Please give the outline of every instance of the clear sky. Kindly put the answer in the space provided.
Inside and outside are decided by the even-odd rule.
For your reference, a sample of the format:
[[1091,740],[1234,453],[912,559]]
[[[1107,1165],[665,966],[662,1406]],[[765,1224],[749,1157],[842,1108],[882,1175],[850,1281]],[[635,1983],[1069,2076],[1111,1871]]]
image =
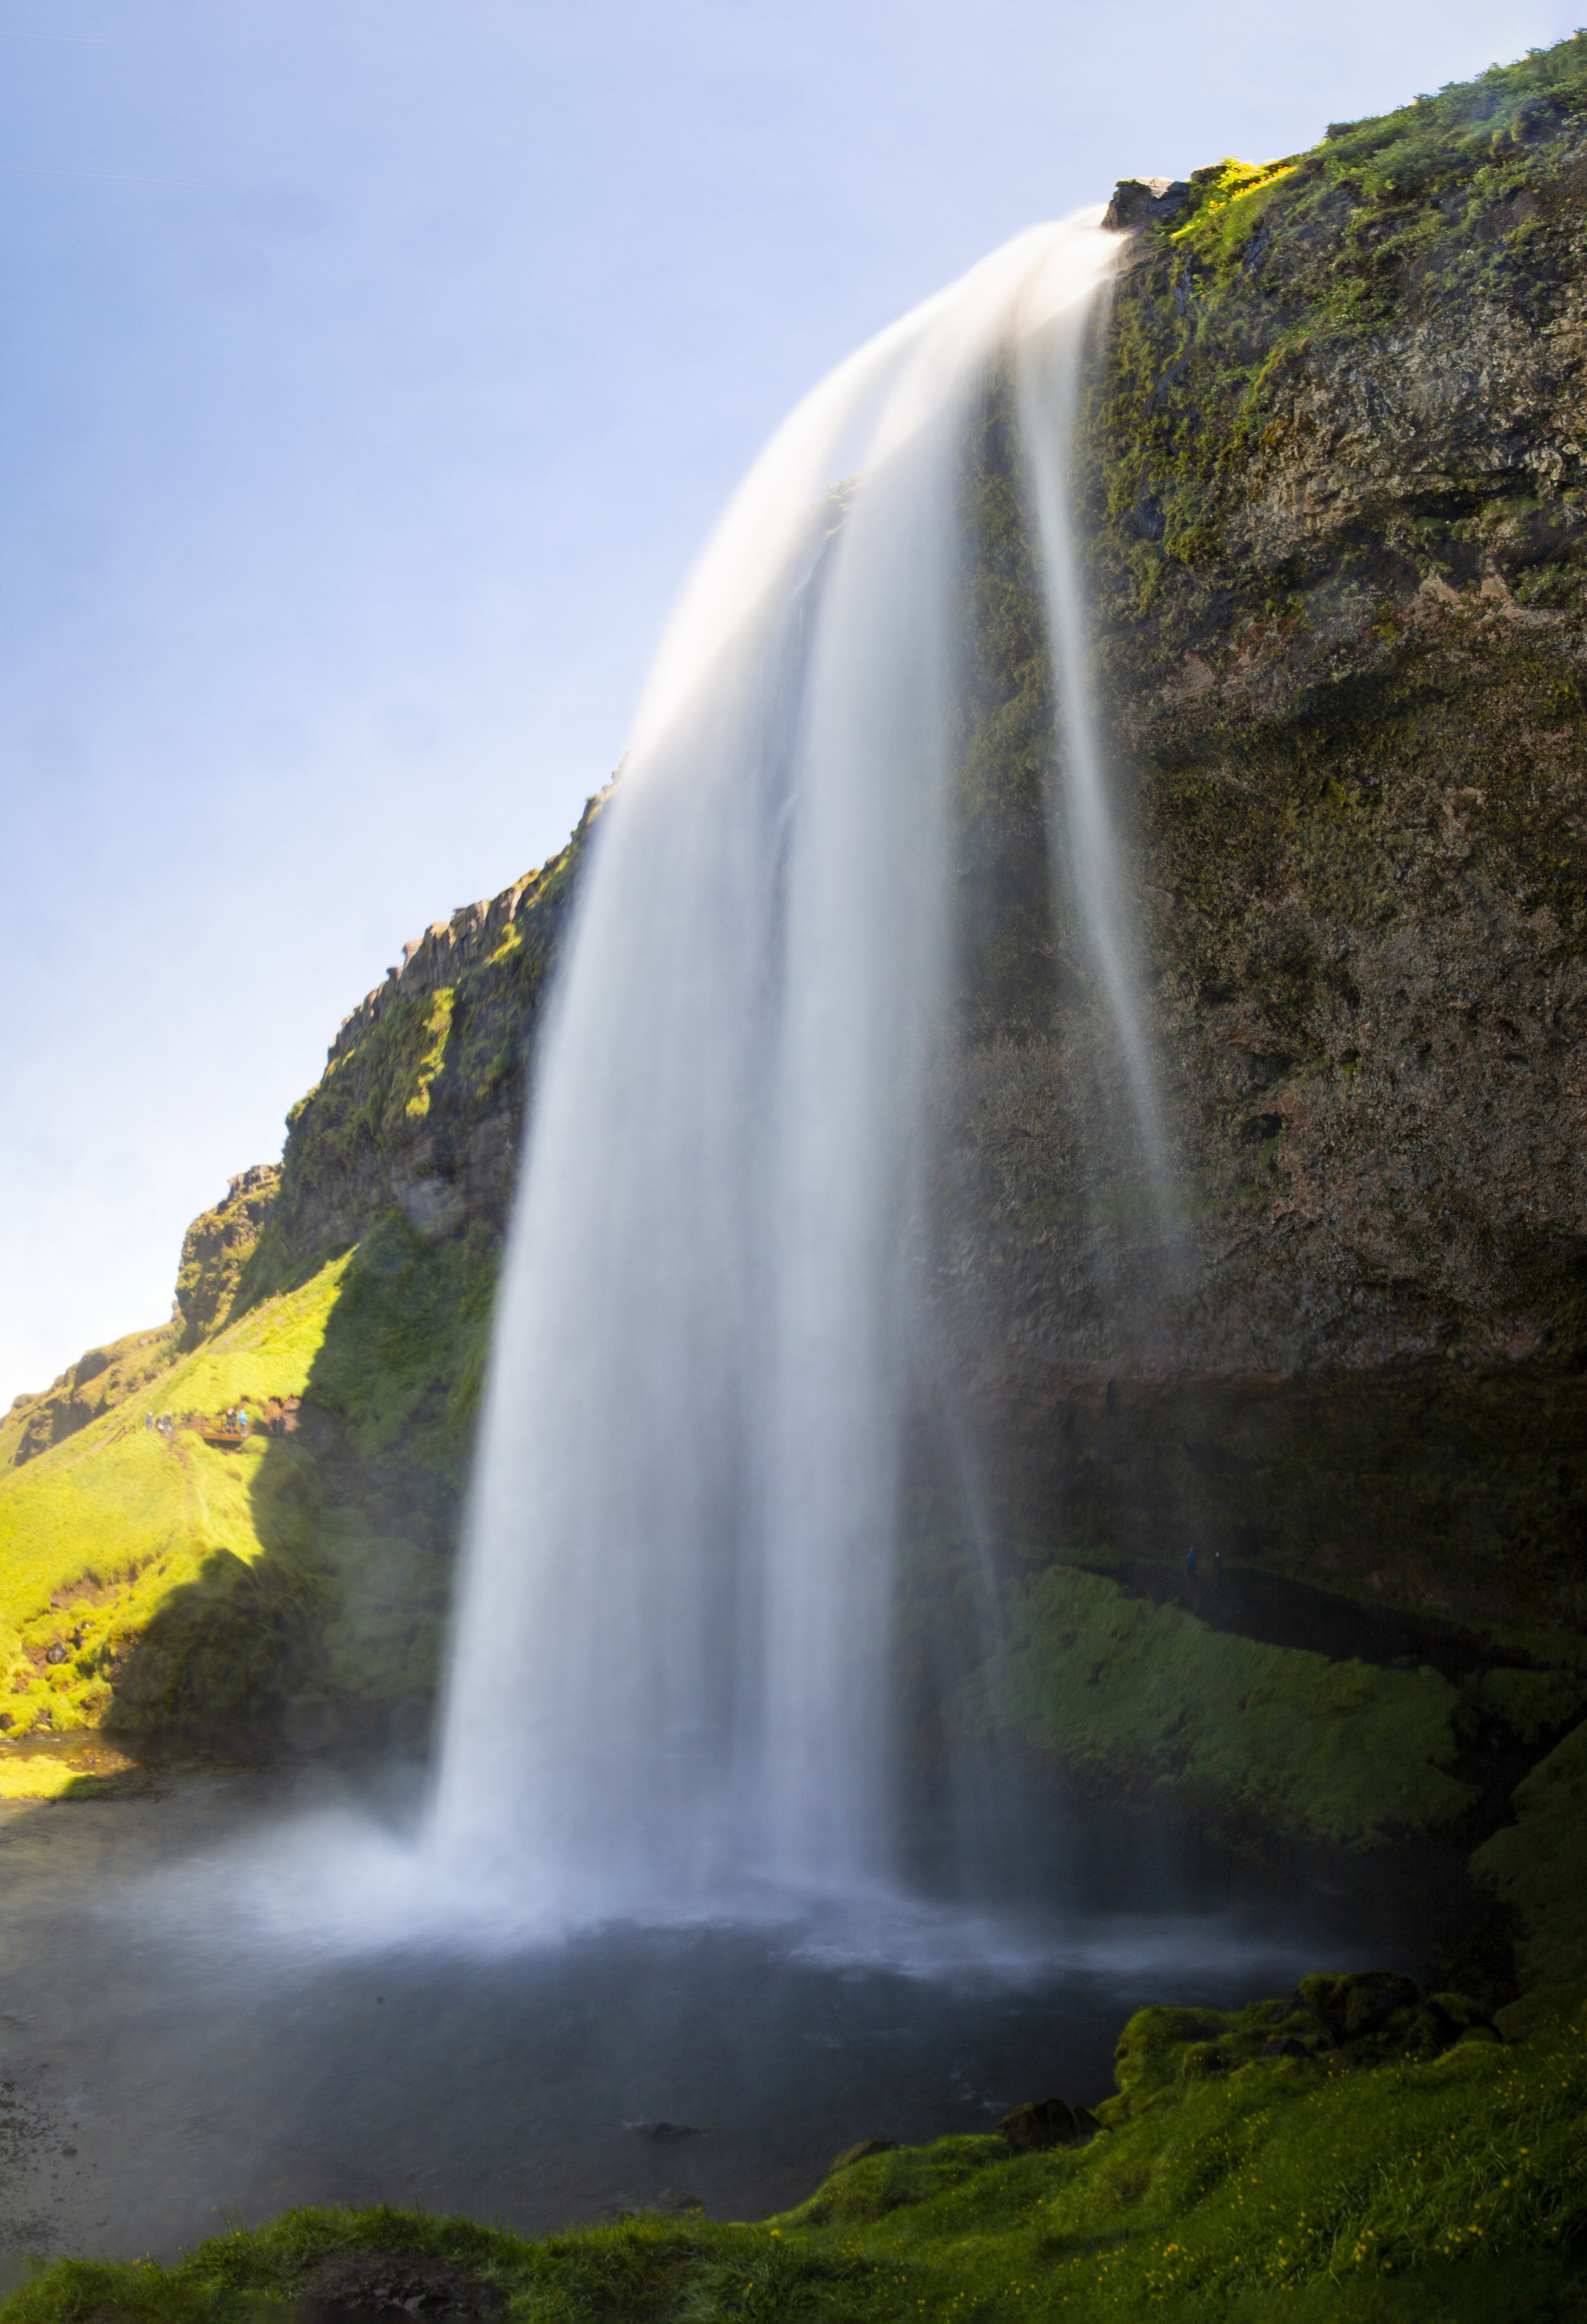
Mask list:
[[1120,174],[1180,174],[1229,152],[1264,159],[1574,29],[1559,0],[1335,0],[1327,7],[1159,0],[0,0],[0,891],[9,964],[0,1178],[0,1400],[42,1385],[87,1347],[164,1317],[184,1226],[246,1164],[279,1156],[285,1109],[316,1080],[336,1024],[425,926],[544,860],[618,758],[648,650],[685,566],[738,475],[794,400],[850,347],[1023,226],[1105,198]]

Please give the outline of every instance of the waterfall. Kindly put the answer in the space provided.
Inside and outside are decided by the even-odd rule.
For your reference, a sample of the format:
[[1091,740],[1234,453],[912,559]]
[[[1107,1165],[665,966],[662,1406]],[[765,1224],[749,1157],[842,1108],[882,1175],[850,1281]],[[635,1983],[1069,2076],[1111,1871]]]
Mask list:
[[595,825],[582,894],[539,1045],[530,1133],[500,1294],[433,1803],[432,1845],[594,1909],[706,1894],[744,1877],[842,1892],[888,1879],[891,1821],[886,1744],[893,1557],[925,1190],[928,1088],[947,1033],[952,959],[950,859],[963,461],[991,379],[1012,357],[1068,716],[1068,832],[1096,966],[1140,1093],[1150,1088],[1132,1010],[1101,770],[1086,709],[1083,639],[1063,470],[1084,320],[1118,247],[1093,214],[1024,233],[841,364],[792,414],[740,486],[685,588],[646,686],[620,784]]
[[1166,1210],[1166,1151],[1155,1084],[1146,1049],[1089,670],[1086,604],[1075,539],[1067,452],[1075,434],[1084,334],[1072,330],[1023,335],[1014,352],[1014,388],[1043,576],[1059,720],[1065,747],[1065,779],[1054,806],[1053,857],[1068,872],[1078,930],[1118,1047],[1136,1136],[1160,1214]]

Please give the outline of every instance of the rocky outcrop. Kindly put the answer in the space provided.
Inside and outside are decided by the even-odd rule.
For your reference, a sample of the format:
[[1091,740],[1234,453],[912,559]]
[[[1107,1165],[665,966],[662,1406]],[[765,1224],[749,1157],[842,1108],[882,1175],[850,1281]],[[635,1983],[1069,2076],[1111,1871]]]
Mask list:
[[330,1049],[323,1079],[289,1114],[279,1207],[255,1281],[261,1286],[318,1250],[355,1242],[379,1215],[394,1208],[426,1239],[436,1242],[472,1224],[500,1233],[509,1204],[523,1129],[530,1044],[580,862],[606,792],[593,798],[565,850],[490,901],[472,904],[404,946],[402,961],[343,1023]]
[[18,1395],[0,1423],[0,1471],[23,1465],[76,1434],[157,1376],[173,1359],[178,1335],[175,1322],[87,1351],[42,1391]]
[[144,1389],[188,1352],[222,1330],[253,1288],[248,1268],[274,1210],[281,1173],[276,1165],[259,1165],[233,1176],[224,1201],[195,1220],[184,1237],[170,1323],[88,1351],[41,1392],[18,1396],[0,1424],[0,1469],[20,1466],[69,1438]]
[[174,1301],[174,1315],[181,1326],[176,1346],[185,1351],[218,1330],[229,1320],[243,1290],[245,1269],[275,1209],[281,1175],[278,1165],[257,1165],[231,1178],[225,1201],[194,1220],[183,1241]]

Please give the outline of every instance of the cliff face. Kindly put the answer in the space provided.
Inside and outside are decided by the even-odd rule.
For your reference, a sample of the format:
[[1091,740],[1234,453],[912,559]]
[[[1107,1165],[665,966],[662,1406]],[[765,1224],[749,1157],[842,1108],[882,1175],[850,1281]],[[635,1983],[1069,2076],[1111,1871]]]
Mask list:
[[[1010,1483],[1006,1521],[1107,1536],[1126,1526],[1223,1529],[1247,1546],[1484,1616],[1582,1612],[1587,1469],[1579,1463],[1587,1349],[1587,785],[1580,724],[1586,696],[1587,39],[1546,54],[1328,139],[1316,152],[1259,171],[1227,162],[1178,186],[1123,186],[1113,214],[1134,224],[1096,355],[1083,449],[1097,669],[1125,823],[1145,1020],[1165,1099],[1170,1153],[1166,1231],[1128,1133],[1125,1095],[1056,865],[1049,1004],[978,1028],[948,1110],[956,1172],[940,1305],[951,1372],[968,1382]],[[1016,608],[1025,584],[997,493],[995,443],[980,487],[986,556]],[[1030,828],[1039,766],[970,821],[977,830]],[[1031,927],[1030,881],[992,883],[1010,926]],[[1004,650],[1004,696],[1023,681],[1018,645]]]
[[566,850],[488,902],[475,903],[404,946],[403,960],[344,1022],[329,1052],[323,1079],[289,1114],[280,1204],[261,1277],[330,1246],[353,1243],[378,1215],[395,1208],[427,1241],[440,1241],[468,1223],[500,1234],[507,1216],[521,1141],[530,1047],[549,969],[563,928],[585,844],[605,794],[592,799]]

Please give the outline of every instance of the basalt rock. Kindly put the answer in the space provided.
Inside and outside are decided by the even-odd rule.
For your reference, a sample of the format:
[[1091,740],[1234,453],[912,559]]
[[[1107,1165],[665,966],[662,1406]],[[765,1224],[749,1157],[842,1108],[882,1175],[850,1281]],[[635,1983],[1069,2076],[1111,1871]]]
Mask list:
[[175,1347],[188,1350],[225,1325],[243,1292],[245,1270],[275,1208],[281,1174],[278,1166],[258,1164],[231,1179],[225,1201],[193,1222],[183,1242],[173,1309],[181,1327]]
[[436,2319],[436,2324],[450,2324],[450,2319],[481,2319],[499,2317],[508,2305],[500,2286],[469,2275],[427,2253],[356,2251],[338,2253],[322,2261],[298,2289],[298,2312],[319,2324],[350,2316],[411,2316]]
[[279,1205],[255,1282],[260,1286],[320,1250],[357,1241],[375,1218],[394,1210],[425,1240],[438,1243],[475,1225],[500,1235],[509,1206],[522,1139],[529,1056],[547,980],[602,794],[592,799],[566,849],[491,899],[463,908],[403,947],[402,963],[343,1021],[318,1084],[289,1112]]
[[[1109,213],[1121,263],[1087,366],[1078,453],[1097,693],[1162,1138],[1151,1167],[1049,815],[1067,779],[1020,476],[997,382],[966,468],[965,678],[958,822],[959,1024],[937,1090],[938,1173],[913,1475],[922,1533],[963,1523],[1036,1556],[1056,1545],[1178,1560],[1187,1544],[1470,1627],[1587,1623],[1587,39],[1581,38],[1276,163],[1122,182]],[[292,1111],[280,1170],[247,1173],[188,1239],[174,1324],[94,1353],[0,1425],[0,1468],[31,1462],[131,1397],[191,1345],[358,1245],[273,1470],[294,1488],[269,1511],[305,1571],[334,1536],[348,1592],[361,1516],[425,1582],[424,1638],[438,1635],[494,1276],[523,1141],[533,1040],[601,802],[593,798],[567,850],[537,872],[430,927],[341,1026],[317,1085]],[[124,1682],[163,1718],[221,1617],[211,1591]],[[246,1609],[227,1630],[226,1672],[256,1666]],[[422,1697],[422,1640],[399,1674],[404,1702]],[[269,1600],[284,1637],[307,1600]],[[414,1587],[397,1578],[374,1594],[408,1609]]]
[[1260,2002],[1236,2012],[1160,2007],[1141,2010],[1126,2024],[1115,2051],[1116,2096],[1103,2102],[1095,2118],[1099,2126],[1113,2126],[1186,2085],[1254,2065],[1295,2069],[1326,2061],[1333,2070],[1371,2066],[1391,2057],[1432,2057],[1463,2041],[1499,2042],[1491,2013],[1470,1997],[1444,1993],[1423,1999],[1413,1982],[1391,1971],[1307,1977],[1291,1997]]
[[[980,1417],[983,1471],[1006,1527],[1032,1538],[1231,1542],[1271,1562],[1472,1620],[1587,1618],[1587,40],[1581,39],[1260,170],[1229,163],[1194,173],[1170,217],[1154,181],[1123,186],[1109,216],[1131,237],[1095,350],[1081,446],[1098,690],[1123,835],[1146,1038],[1161,1100],[1164,1166],[1154,1181],[1060,862],[1041,865],[1043,787],[1066,781],[1062,762],[1032,745],[989,804],[981,762],[992,733],[1042,729],[1040,628],[995,412],[977,489],[992,641],[977,668],[965,823],[976,865],[964,1048],[941,1105],[946,1167],[935,1306],[944,1390]],[[1010,954],[1044,965],[1017,988],[993,972]]]
[[1025,2104],[1011,2111],[998,2122],[996,2128],[1014,2152],[1024,2153],[1080,2144],[1094,2135],[1099,2126],[1096,2116],[1085,2107],[1071,2107],[1060,2098],[1054,2098]]
[[1147,180],[1120,180],[1101,223],[1111,231],[1128,232],[1148,226],[1167,226],[1179,217],[1190,199],[1191,189],[1188,183],[1159,177]]

